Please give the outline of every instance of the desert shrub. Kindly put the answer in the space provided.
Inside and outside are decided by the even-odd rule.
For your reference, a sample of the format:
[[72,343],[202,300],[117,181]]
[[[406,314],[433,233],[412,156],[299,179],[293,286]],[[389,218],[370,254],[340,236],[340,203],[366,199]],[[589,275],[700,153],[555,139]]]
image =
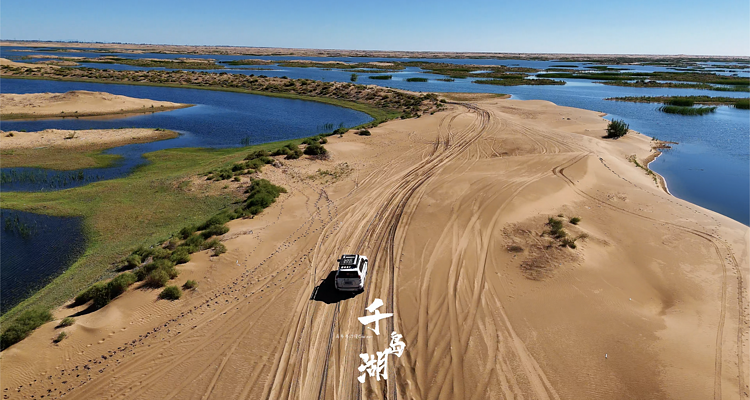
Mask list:
[[176,300],[180,298],[182,294],[182,292],[179,287],[175,286],[168,286],[159,294],[159,298],[162,299],[172,300]]
[[170,260],[176,264],[181,264],[186,263],[190,261],[190,253],[188,248],[184,247],[180,247],[173,252],[170,258]]
[[225,245],[221,243],[218,243],[213,247],[215,256],[218,256],[226,252],[227,250]]
[[507,251],[513,253],[519,253],[524,251],[523,247],[516,245],[511,245],[507,247]]
[[164,259],[161,259],[145,265],[137,269],[134,273],[138,281],[144,280],[153,272],[157,270],[162,270],[169,275],[173,275],[177,272],[172,261]]
[[273,156],[278,156],[283,155],[285,156],[289,154],[291,150],[289,148],[285,147],[282,147],[275,150],[270,154]]
[[179,233],[179,237],[182,239],[186,239],[192,235],[197,229],[197,226],[192,225],[182,228]]
[[606,138],[619,138],[623,136],[627,133],[629,129],[629,125],[624,122],[624,120],[613,120],[608,123],[606,131],[607,133]]
[[320,144],[326,144],[328,143],[328,139],[324,137],[321,137],[319,141]]
[[333,131],[333,134],[336,134],[340,136],[347,132],[349,128],[341,127]]
[[112,299],[118,296],[126,291],[128,287],[135,283],[138,279],[134,273],[126,272],[117,276],[108,283],[107,284],[109,298]]
[[165,247],[168,250],[173,251],[178,247],[180,240],[180,239],[176,237],[172,237],[166,242]]
[[565,247],[566,246],[572,249],[574,249],[577,247],[575,243],[576,239],[574,238],[570,238],[566,237],[561,240],[561,246]]
[[75,319],[72,317],[65,317],[58,325],[58,327],[67,327],[72,325],[75,323]]
[[140,246],[132,253],[141,257],[142,260],[144,260],[151,256],[151,254],[153,249],[144,247],[145,246]]
[[314,144],[317,143],[317,140],[313,138],[307,138],[302,141],[302,144],[307,145],[309,146]]
[[320,155],[325,154],[328,152],[327,151],[323,146],[318,143],[314,143],[312,144],[307,146],[304,151],[304,154],[309,155]]
[[172,253],[168,250],[164,248],[160,247],[157,247],[152,250],[152,257],[155,259],[166,259],[170,257]]
[[7,327],[0,337],[0,350],[3,350],[24,339],[34,330],[45,323],[50,321],[54,318],[49,310],[41,309],[33,309],[25,311],[21,314],[13,321],[7,325]]
[[549,225],[552,232],[558,231],[563,228],[563,222],[560,220],[553,217],[549,217],[548,220],[547,225]]
[[65,339],[68,336],[66,332],[62,331],[64,332],[60,332],[58,336],[53,340],[54,343],[58,343]]
[[365,129],[361,130],[357,133],[357,134],[361,136],[371,136],[371,132],[369,130]]
[[214,225],[222,225],[228,222],[233,219],[227,212],[222,212],[215,215],[210,218],[205,222],[198,227],[198,230],[204,230]]
[[153,271],[146,277],[145,281],[145,285],[151,287],[156,288],[165,286],[169,279],[169,275],[164,270],[158,269]]
[[72,305],[72,306],[76,306],[84,304],[90,301],[95,297],[98,292],[106,291],[106,283],[100,282],[91,286],[76,296]]
[[581,220],[581,218],[579,217],[574,217],[570,219],[570,223],[574,225],[577,225]]
[[141,265],[142,261],[140,256],[137,254],[132,254],[126,258],[126,263],[128,268],[132,269],[137,267]]
[[187,280],[183,286],[184,289],[193,289],[197,287],[198,285],[198,283],[194,280]]
[[285,189],[279,186],[274,185],[267,180],[263,179],[259,179],[252,182],[251,186],[247,189],[248,196],[243,206],[244,210],[253,215],[256,215],[269,206],[270,206],[281,193],[286,193]]
[[303,152],[298,148],[296,148],[292,150],[286,155],[285,159],[298,159],[302,156]]
[[270,155],[268,151],[264,150],[261,149],[253,152],[249,154],[249,155],[245,157],[245,160],[251,160],[263,157],[267,157]]
[[215,247],[216,245],[220,243],[221,242],[217,239],[216,238],[209,240],[205,241],[202,247],[202,250],[210,249]]
[[228,232],[229,228],[224,225],[213,225],[202,232],[201,231],[201,236],[205,239],[209,238],[209,237],[222,235]]
[[203,236],[199,234],[194,234],[186,240],[183,245],[183,247],[194,248],[200,248],[205,240]]

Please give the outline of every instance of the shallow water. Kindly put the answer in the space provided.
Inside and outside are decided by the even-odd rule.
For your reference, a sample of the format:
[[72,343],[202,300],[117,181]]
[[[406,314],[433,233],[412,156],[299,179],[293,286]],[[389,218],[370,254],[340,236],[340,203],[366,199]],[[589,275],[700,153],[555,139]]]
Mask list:
[[0,259],[0,313],[4,313],[17,304],[31,293],[48,283],[68,268],[84,252],[85,240],[82,230],[82,218],[57,217],[3,209],[0,213],[1,228],[0,245],[2,252]]
[[74,187],[100,180],[124,176],[137,166],[146,162],[142,154],[162,149],[180,147],[230,147],[306,137],[324,132],[323,125],[329,123],[351,127],[373,120],[369,115],[349,109],[316,102],[217,91],[139,86],[14,79],[2,80],[1,92],[9,93],[64,92],[71,90],[105,91],[114,94],[183,103],[197,104],[193,107],[177,110],[112,119],[96,119],[74,118],[25,121],[0,121],[0,129],[36,131],[53,128],[58,129],[103,129],[129,127],[170,129],[181,133],[178,138],[150,143],[125,145],[104,152],[123,156],[122,161],[112,167],[59,172],[34,168],[2,168],[3,179],[2,190],[15,191],[55,190]]

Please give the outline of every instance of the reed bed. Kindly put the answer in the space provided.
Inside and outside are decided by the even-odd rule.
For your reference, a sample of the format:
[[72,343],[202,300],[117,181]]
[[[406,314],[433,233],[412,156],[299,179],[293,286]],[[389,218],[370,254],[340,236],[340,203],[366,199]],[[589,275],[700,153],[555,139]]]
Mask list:
[[696,116],[703,115],[715,112],[717,107],[713,106],[707,107],[689,107],[683,106],[666,105],[659,107],[659,111],[672,114],[676,114],[690,116]]

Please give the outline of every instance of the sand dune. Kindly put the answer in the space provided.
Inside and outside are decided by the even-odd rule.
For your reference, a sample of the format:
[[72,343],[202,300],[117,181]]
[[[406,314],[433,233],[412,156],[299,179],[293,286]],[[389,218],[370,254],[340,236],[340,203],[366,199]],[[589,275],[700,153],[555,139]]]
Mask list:
[[78,90],[65,93],[46,93],[18,94],[4,93],[0,94],[0,118],[7,119],[54,118],[115,115],[133,113],[147,113],[189,107],[190,105],[161,101],[134,98],[101,92],[94,92]]
[[0,131],[0,149],[6,150],[14,149],[55,148],[106,148],[121,144],[132,143],[142,143],[176,137],[179,135],[175,132],[159,129],[135,128],[124,128],[120,129],[65,130],[51,129],[36,132]]
[[[100,311],[79,317],[65,342],[50,344],[57,331],[51,322],[2,354],[3,390],[10,398],[40,397],[157,399],[392,399],[740,399],[748,397],[748,326],[746,292],[748,228],[728,218],[667,195],[649,176],[628,161],[630,154],[645,160],[651,153],[650,139],[634,132],[617,141],[602,139],[606,122],[595,112],[555,106],[548,102],[492,99],[451,107],[449,111],[415,119],[390,122],[372,130],[372,137],[330,137],[328,161],[299,160],[263,171],[267,178],[290,190],[256,219],[235,221],[224,238],[228,253],[216,259],[200,254],[182,268],[178,283],[195,278],[201,285],[178,302],[156,301],[156,291],[131,290]],[[340,296],[326,281],[340,253],[366,253],[372,262],[366,291],[354,297]],[[389,380],[357,382],[360,354],[384,350],[391,330],[402,334],[407,349],[401,358],[390,356]],[[381,311],[395,314],[381,323],[379,337],[356,320],[376,297],[386,302]],[[547,233],[547,218],[560,215],[569,237],[579,237],[575,248],[563,247]],[[318,169],[343,171],[333,180],[316,179]],[[60,309],[59,319],[78,310]],[[582,218],[577,226],[567,221],[574,216]]]

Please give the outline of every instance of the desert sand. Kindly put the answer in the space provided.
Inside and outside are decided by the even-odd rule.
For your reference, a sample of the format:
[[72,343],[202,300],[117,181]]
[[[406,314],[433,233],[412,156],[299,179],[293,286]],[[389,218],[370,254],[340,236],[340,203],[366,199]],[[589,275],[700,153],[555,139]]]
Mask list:
[[[370,138],[350,134],[329,138],[329,161],[302,159],[263,169],[263,176],[289,191],[257,218],[231,222],[223,240],[229,251],[218,258],[198,253],[182,267],[176,285],[195,278],[200,285],[175,302],[157,300],[158,290],[132,289],[99,311],[79,316],[63,342],[53,345],[58,320],[81,310],[62,307],[54,313],[58,319],[2,353],[2,390],[6,398],[44,398],[211,399],[744,399],[748,397],[748,311],[747,306],[748,226],[669,195],[627,158],[633,154],[641,161],[652,155],[651,138],[632,132],[620,140],[602,140],[607,122],[596,112],[556,106],[550,102],[486,99],[421,118],[389,122],[371,130]],[[343,253],[367,254],[371,264],[365,292],[352,297],[336,293],[329,277]],[[360,354],[387,349],[392,331],[400,333],[407,348],[401,357],[389,356],[388,380],[358,382]],[[576,248],[562,247],[545,232],[548,218],[560,215],[568,235],[578,237]],[[378,311],[395,315],[380,322],[379,336],[358,322],[376,297],[386,303]],[[567,221],[573,216],[582,218],[577,226]]]
[[187,107],[191,105],[162,101],[134,98],[106,93],[77,90],[64,93],[46,93],[18,94],[4,93],[0,94],[0,118],[7,119],[54,118],[71,117],[102,116],[135,113],[145,113],[170,110]]

